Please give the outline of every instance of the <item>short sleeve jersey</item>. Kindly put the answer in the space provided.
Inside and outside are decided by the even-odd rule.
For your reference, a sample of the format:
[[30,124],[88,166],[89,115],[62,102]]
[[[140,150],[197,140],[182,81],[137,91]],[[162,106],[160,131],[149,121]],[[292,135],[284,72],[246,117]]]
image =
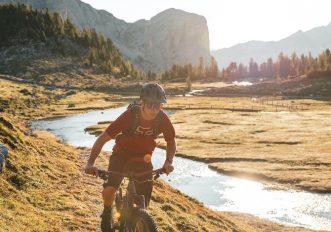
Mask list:
[[[112,138],[116,137],[116,142],[113,148],[114,153],[118,152],[125,153],[128,155],[137,155],[152,154],[156,146],[155,137],[153,131],[155,123],[155,119],[151,120],[144,120],[140,115],[137,129],[132,133],[122,133],[131,128],[135,116],[134,111],[131,107],[130,109],[128,109],[122,114],[112,123],[108,127],[106,131]],[[172,141],[175,137],[175,131],[173,126],[168,116],[163,112],[163,116],[159,126],[159,132],[163,134],[165,141]]]

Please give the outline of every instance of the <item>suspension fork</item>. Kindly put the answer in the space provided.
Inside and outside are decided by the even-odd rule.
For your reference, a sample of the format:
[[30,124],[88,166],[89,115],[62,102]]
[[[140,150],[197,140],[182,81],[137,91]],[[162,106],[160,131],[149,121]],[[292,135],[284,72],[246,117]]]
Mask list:
[[132,207],[134,203],[139,206],[139,208],[145,209],[146,208],[145,201],[145,196],[143,195],[137,194],[136,190],[135,181],[129,181],[128,186],[128,194],[130,197],[131,205]]

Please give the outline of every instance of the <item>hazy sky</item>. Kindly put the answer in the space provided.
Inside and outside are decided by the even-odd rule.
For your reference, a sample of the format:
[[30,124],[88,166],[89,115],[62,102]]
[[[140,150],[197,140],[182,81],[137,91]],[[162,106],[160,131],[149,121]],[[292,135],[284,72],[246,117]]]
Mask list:
[[251,40],[274,41],[284,38],[300,30],[306,31],[319,26],[325,26],[331,22],[331,13],[330,15],[331,4],[331,0],[82,0],[97,9],[103,9],[113,14],[114,16],[127,22],[134,22],[140,19],[149,19],[159,13],[169,8],[181,9],[185,11],[195,13],[204,16],[207,20],[209,31],[211,49],[217,49],[232,46],[239,43],[243,43]]

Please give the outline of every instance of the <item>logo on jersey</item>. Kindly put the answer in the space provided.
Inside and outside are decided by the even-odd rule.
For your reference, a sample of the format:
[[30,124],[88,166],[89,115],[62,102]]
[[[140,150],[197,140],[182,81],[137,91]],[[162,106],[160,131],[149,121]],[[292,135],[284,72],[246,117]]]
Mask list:
[[135,132],[133,133],[136,135],[149,136],[153,135],[153,128],[149,127],[146,127],[138,126]]

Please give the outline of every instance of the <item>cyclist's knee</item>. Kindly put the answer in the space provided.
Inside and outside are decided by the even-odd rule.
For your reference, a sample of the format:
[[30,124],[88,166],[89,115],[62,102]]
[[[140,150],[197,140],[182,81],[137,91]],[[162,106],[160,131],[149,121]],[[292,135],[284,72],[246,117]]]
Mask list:
[[115,193],[117,189],[111,186],[108,186],[103,189],[102,194],[103,200],[105,205],[111,205],[113,203],[114,199]]
[[103,190],[102,194],[103,196],[107,196],[114,195],[117,190],[115,187],[110,186],[106,186]]

